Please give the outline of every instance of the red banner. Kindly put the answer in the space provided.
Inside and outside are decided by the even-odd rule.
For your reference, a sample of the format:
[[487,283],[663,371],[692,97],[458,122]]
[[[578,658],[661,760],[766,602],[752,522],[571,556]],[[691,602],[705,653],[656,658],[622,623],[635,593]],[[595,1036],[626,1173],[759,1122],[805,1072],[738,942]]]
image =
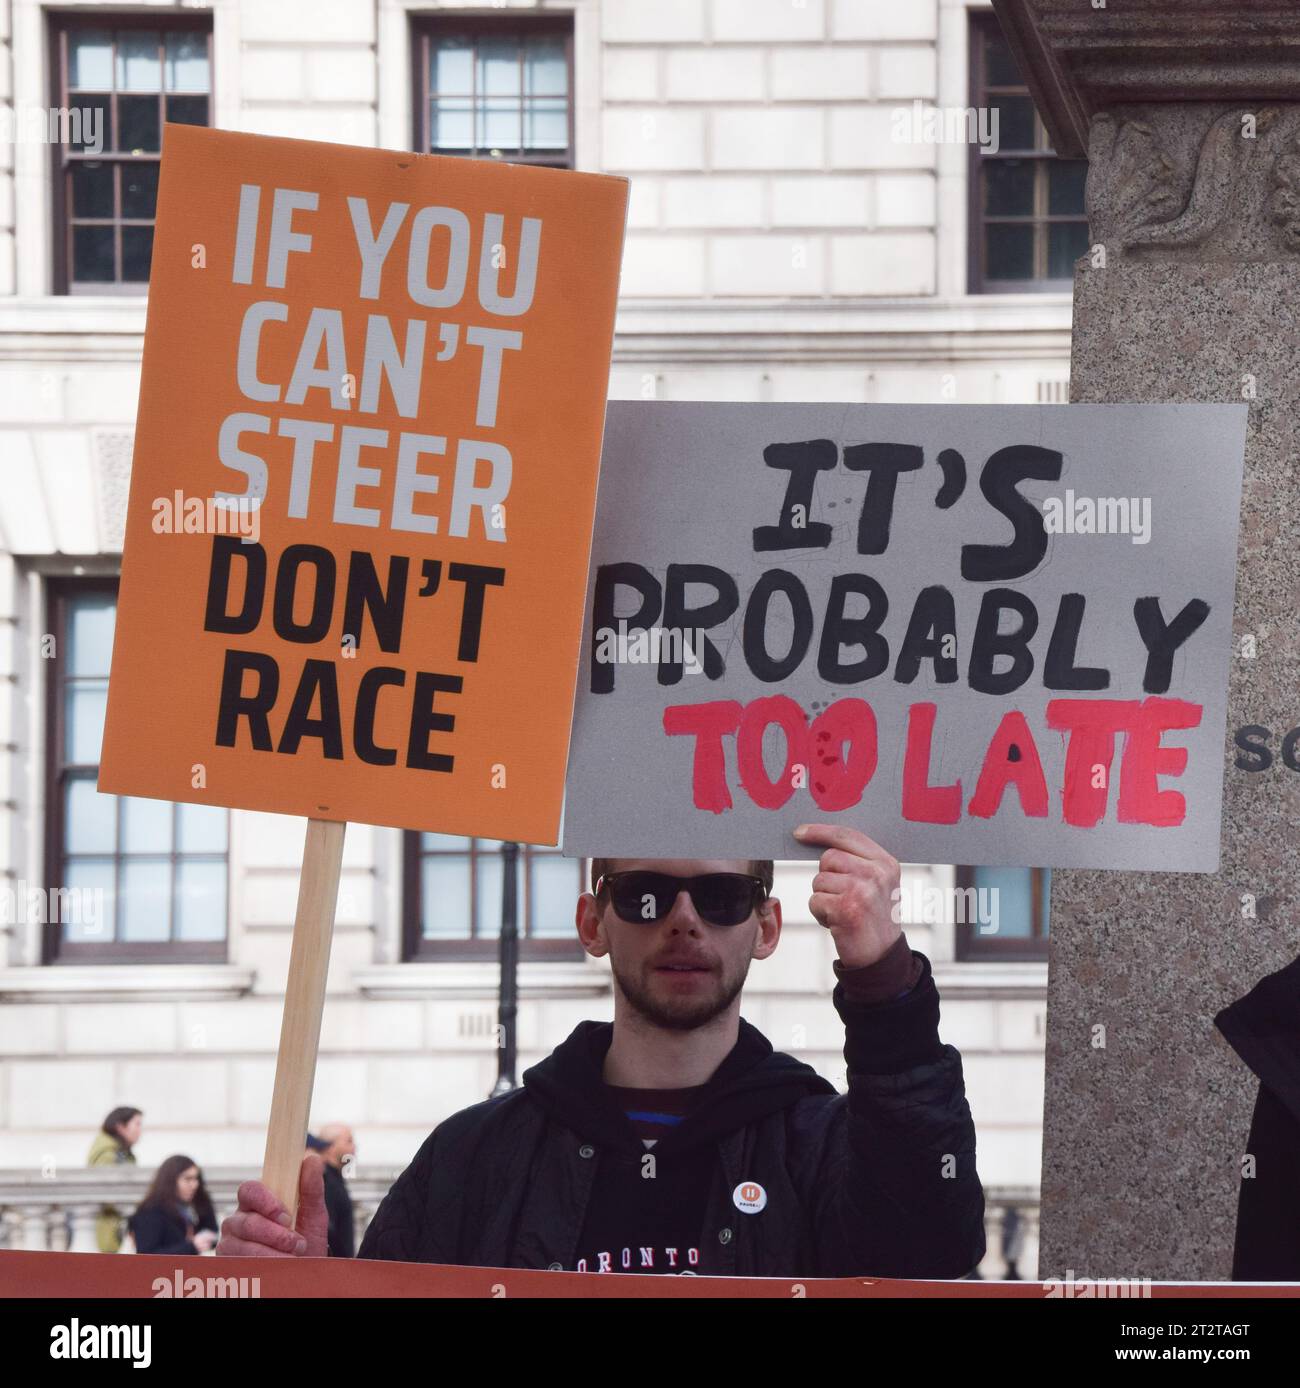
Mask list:
[[1209,1283],[1155,1283],[1140,1279],[1092,1279],[1072,1276],[1038,1282],[934,1281],[852,1278],[839,1279],[745,1278],[577,1273],[353,1260],[294,1258],[229,1258],[0,1251],[0,1298],[214,1299],[281,1298],[736,1298],[987,1298],[1103,1300],[1166,1298],[1300,1297],[1300,1285]]

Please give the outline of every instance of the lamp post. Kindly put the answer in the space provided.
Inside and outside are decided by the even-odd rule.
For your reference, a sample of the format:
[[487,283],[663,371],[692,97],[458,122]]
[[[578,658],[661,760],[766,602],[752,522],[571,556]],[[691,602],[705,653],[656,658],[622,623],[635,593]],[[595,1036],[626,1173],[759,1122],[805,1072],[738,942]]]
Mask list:
[[517,1088],[516,1071],[517,1046],[518,886],[518,867],[519,845],[514,842],[504,842],[501,848],[503,861],[502,912],[499,942],[498,1075],[490,1098]]

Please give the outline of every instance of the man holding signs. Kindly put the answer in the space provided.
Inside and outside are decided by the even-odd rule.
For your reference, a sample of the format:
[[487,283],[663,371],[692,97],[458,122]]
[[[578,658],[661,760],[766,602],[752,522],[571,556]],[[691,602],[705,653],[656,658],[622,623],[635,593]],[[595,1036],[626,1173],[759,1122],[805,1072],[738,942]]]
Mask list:
[[[900,865],[865,834],[844,826],[808,823],[795,832],[800,848],[822,852],[809,906],[837,949],[835,1007],[845,1025],[848,1095],[842,1095],[808,1066],[780,1053],[740,1015],[740,994],[751,962],[772,956],[782,931],[770,860],[594,860],[592,891],[579,898],[575,927],[589,955],[610,958],[616,999],[613,1025],[584,1022],[548,1058],[524,1073],[524,1087],[452,1115],[434,1131],[378,1209],[360,1250],[361,1258],[576,1271],[798,1277],[867,1275],[948,1279],[969,1273],[984,1255],[983,1197],[975,1165],[975,1138],[958,1052],[938,1040],[938,997],[927,959],[910,951],[893,915]],[[326,1220],[319,1158],[303,1160],[297,1220],[259,1181],[240,1186],[238,1212],[224,1221],[219,1254],[324,1256]]]
[[[325,1254],[326,1220],[319,1158],[302,1155],[346,820],[536,842],[556,840],[627,192],[624,180],[168,126],[100,789],[303,815],[309,820],[263,1182],[245,1183],[220,1251]],[[958,1055],[937,1040],[938,1000],[925,960],[910,953],[890,912],[898,865],[860,831],[814,825],[800,842],[826,850],[811,909],[835,937],[851,1094],[846,1097],[739,1018],[739,994],[751,962],[774,952],[782,924],[769,860],[604,861],[577,909],[582,944],[614,965],[616,1022],[583,1024],[513,1092],[450,1117],[434,1133],[379,1209],[360,1255],[442,1262],[613,1271],[962,1276],[983,1256],[982,1201]],[[248,523],[190,528],[217,503]]]

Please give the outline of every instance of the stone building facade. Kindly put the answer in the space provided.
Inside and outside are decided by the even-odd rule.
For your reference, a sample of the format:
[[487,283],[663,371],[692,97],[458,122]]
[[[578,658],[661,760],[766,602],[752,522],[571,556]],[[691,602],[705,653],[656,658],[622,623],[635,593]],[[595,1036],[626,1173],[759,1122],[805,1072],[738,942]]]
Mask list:
[[[110,848],[124,909],[170,896],[172,929],[164,940],[136,910],[138,949],[79,952],[25,908],[31,889],[64,885],[78,839],[97,832],[96,810],[75,807],[68,780],[94,761],[70,740],[94,734],[93,641],[108,620],[120,550],[144,320],[150,123],[163,116],[306,139],[483,155],[531,119],[532,159],[629,176],[632,191],[610,391],[612,398],[1000,403],[1065,400],[1071,306],[1051,218],[1061,199],[1028,155],[984,197],[969,144],[898,137],[904,114],[977,106],[972,82],[1007,77],[988,5],[968,0],[598,0],[468,7],[392,0],[231,0],[179,5],[0,0],[0,97],[16,137],[0,146],[0,880],[10,904],[0,934],[0,1189],[30,1178],[56,1207],[60,1172],[83,1164],[92,1132],[114,1104],[144,1109],[143,1165],[184,1150],[210,1169],[249,1172],[261,1163],[304,825],[287,818],[234,811],[206,842],[225,887],[208,894],[177,819],[167,871],[132,860],[127,811]],[[381,1186],[443,1116],[487,1095],[496,1077],[496,972],[489,951],[456,948],[458,939],[491,939],[494,846],[439,859],[437,883],[476,873],[472,890],[413,905],[419,852],[395,830],[349,826],[313,1116],[353,1124],[360,1172]],[[1025,1208],[1031,1236],[1019,1270],[1032,1272],[1040,1153],[1046,959],[1037,916],[1018,951],[969,952],[953,923],[914,921],[907,933],[935,961],[946,1039],[961,1047],[993,1215],[1007,1202]],[[831,941],[807,915],[808,867],[778,868],[789,923],[776,963],[753,968],[743,1011],[773,1042],[842,1080],[842,1033],[830,1003]],[[563,945],[579,871],[537,857],[533,920],[521,967],[520,1069],[555,1047],[581,1018],[612,1015],[607,967]],[[98,82],[122,157],[83,169],[23,126],[24,113],[71,105]],[[514,51],[523,90],[491,102],[491,71]],[[909,886],[951,886],[953,867],[912,865]],[[1003,884],[1028,913],[1039,886],[1026,875]],[[488,87],[444,95],[467,62]],[[983,224],[997,208],[1022,208],[996,233]],[[484,919],[476,926],[447,913],[462,898]],[[79,621],[88,668],[70,665]],[[975,236],[1000,249],[974,266]],[[1002,1275],[995,1231],[985,1272]],[[1004,92],[1004,127],[1022,109]]]

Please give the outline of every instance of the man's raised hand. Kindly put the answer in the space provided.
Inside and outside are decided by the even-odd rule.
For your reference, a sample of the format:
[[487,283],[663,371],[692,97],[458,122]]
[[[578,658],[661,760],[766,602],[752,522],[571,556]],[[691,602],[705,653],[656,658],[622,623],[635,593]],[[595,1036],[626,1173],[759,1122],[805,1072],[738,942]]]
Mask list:
[[900,864],[869,836],[848,826],[813,823],[798,826],[793,833],[802,845],[824,846],[809,903],[812,916],[831,933],[842,967],[854,968],[875,963],[889,950],[902,932],[893,914],[900,877]]

